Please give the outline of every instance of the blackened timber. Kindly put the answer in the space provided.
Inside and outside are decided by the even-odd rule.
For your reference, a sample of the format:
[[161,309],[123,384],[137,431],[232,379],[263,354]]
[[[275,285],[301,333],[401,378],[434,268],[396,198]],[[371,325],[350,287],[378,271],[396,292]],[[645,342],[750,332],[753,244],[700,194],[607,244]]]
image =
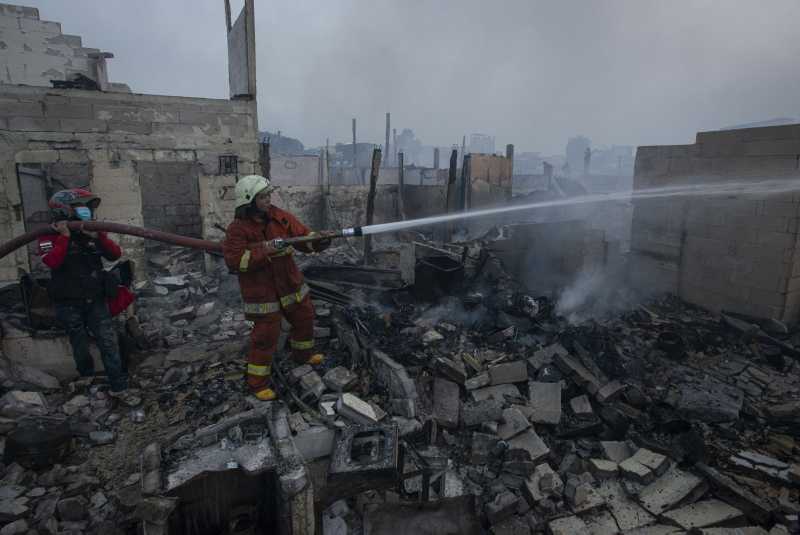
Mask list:
[[[374,218],[374,208],[376,192],[376,188],[381,160],[381,150],[377,147],[373,152],[370,174],[370,187],[367,200],[366,221],[366,226],[372,225]],[[371,263],[372,247],[372,236],[368,235],[364,237],[364,263]]]
[[398,155],[398,205],[398,215],[401,220],[405,220],[404,201],[404,184],[405,180],[404,173],[404,153],[400,152]]
[[[452,149],[449,165],[448,179],[446,191],[445,213],[451,213],[451,204],[453,201],[453,195],[457,174],[457,165],[458,153],[457,149]],[[452,225],[449,221],[446,225],[446,235],[444,241],[449,242],[451,238]]]

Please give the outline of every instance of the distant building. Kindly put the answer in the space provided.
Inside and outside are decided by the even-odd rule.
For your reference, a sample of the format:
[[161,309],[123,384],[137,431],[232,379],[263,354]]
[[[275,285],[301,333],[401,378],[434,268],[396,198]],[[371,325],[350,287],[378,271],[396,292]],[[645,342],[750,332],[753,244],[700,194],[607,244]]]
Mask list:
[[568,165],[563,169],[568,169],[571,174],[580,174],[584,168],[584,161],[586,150],[591,148],[591,140],[583,136],[577,136],[575,137],[569,138],[566,148],[566,162]]
[[484,134],[474,133],[470,134],[468,152],[475,154],[495,154],[495,137]]
[[260,142],[264,143],[269,139],[271,154],[276,155],[296,156],[305,154],[305,149],[303,143],[298,139],[282,135],[280,131],[276,133],[265,131],[259,133]]

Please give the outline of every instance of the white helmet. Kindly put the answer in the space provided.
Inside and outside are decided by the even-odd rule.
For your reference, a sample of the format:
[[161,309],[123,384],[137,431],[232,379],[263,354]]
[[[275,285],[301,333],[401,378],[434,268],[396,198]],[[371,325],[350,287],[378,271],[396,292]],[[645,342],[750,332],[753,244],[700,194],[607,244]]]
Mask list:
[[278,188],[271,185],[270,181],[266,178],[259,175],[248,175],[243,177],[236,183],[235,190],[236,201],[235,208],[239,207],[249,205],[255,197],[265,189],[271,192]]

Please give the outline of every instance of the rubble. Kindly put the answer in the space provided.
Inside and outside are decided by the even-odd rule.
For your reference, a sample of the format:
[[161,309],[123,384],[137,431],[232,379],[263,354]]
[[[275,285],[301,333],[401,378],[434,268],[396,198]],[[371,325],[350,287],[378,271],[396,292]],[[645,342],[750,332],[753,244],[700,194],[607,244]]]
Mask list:
[[[78,448],[39,474],[18,465],[3,468],[0,519],[44,533],[74,531],[98,532],[109,521],[132,528],[134,523],[162,521],[175,505],[164,500],[164,488],[176,488],[209,469],[258,469],[268,462],[280,467],[283,486],[299,494],[305,482],[314,480],[314,492],[341,505],[321,515],[326,528],[354,532],[413,514],[429,520],[448,514],[444,521],[466,532],[522,533],[676,533],[691,529],[709,530],[747,524],[792,526],[796,519],[798,469],[796,462],[800,392],[797,362],[789,358],[781,372],[718,318],[665,297],[602,320],[573,324],[555,314],[543,296],[536,316],[516,314],[505,305],[519,289],[492,259],[471,263],[464,293],[423,305],[395,290],[372,307],[370,294],[359,295],[357,304],[324,304],[315,298],[317,343],[327,356],[322,367],[294,366],[283,347],[274,358],[275,381],[286,416],[281,426],[252,425],[252,418],[261,411],[244,384],[244,354],[250,327],[238,310],[236,287],[228,293],[221,278],[173,255],[151,266],[160,273],[141,287],[139,319],[147,340],[132,358],[131,375],[144,400],[135,414],[110,403],[103,380],[55,382],[10,374],[0,405],[0,431],[9,436],[22,419],[34,415],[67,421]],[[674,361],[664,350],[664,333],[679,333],[685,357]],[[353,483],[377,482],[381,489],[367,499]],[[303,468],[326,463],[331,469],[320,477]],[[794,343],[793,327],[773,335]],[[121,464],[133,451],[144,453],[139,460]],[[407,477],[401,485],[398,474],[402,463]]]

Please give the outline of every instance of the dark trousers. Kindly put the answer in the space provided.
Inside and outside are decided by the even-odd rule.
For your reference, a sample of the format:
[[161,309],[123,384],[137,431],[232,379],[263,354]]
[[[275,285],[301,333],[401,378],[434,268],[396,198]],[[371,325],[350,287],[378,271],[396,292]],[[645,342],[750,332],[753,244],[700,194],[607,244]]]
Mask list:
[[56,315],[69,337],[77,369],[81,376],[91,376],[95,373],[93,360],[89,350],[89,335],[87,328],[95,337],[110,384],[113,391],[125,390],[128,386],[128,377],[120,355],[117,334],[107,305],[103,297],[93,301],[78,303],[59,303],[55,305]]

